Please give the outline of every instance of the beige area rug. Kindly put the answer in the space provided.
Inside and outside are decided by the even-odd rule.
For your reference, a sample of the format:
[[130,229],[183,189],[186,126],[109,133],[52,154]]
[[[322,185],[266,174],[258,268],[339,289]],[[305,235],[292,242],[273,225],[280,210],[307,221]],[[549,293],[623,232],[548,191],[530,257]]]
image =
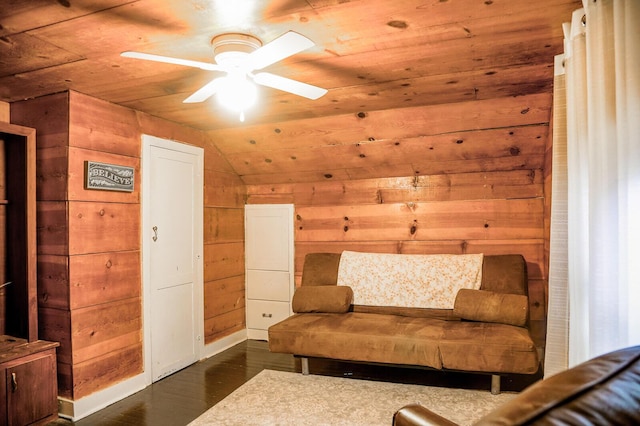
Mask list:
[[488,391],[454,389],[321,376],[268,370],[264,370],[195,420],[188,426],[223,425],[333,425],[356,426],[391,425],[393,413],[406,404],[418,402],[449,419],[462,425],[469,425],[499,405],[514,397],[515,393],[504,393],[494,396]]

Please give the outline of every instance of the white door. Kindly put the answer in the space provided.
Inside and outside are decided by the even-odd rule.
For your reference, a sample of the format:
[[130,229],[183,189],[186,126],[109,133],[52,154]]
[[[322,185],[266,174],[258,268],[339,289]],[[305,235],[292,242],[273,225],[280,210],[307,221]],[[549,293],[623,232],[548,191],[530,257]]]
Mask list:
[[145,147],[146,163],[144,191],[143,248],[148,256],[143,256],[147,273],[145,281],[145,323],[148,327],[146,346],[150,348],[147,361],[151,364],[152,381],[156,381],[197,361],[202,350],[203,306],[202,257],[202,192],[202,149],[146,136],[148,143]]

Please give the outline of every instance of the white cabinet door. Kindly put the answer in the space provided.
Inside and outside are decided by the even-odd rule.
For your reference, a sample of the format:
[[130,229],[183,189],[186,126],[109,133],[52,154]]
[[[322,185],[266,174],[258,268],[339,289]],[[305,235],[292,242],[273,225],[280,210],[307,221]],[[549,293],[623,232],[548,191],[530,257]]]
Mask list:
[[291,267],[290,254],[292,250],[290,243],[292,239],[293,205],[246,205],[245,209],[246,215],[245,227],[246,235],[246,269],[272,270],[289,271]]

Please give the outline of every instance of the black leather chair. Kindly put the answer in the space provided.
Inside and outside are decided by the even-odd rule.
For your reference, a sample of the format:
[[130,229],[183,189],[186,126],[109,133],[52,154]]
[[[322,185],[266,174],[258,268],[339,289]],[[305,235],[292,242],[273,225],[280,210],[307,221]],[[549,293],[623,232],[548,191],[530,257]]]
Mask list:
[[[640,425],[640,345],[615,351],[595,358],[532,385],[508,402],[497,408],[473,425],[595,425],[599,426],[614,425]],[[404,406],[393,415],[393,426],[418,426],[433,425],[452,426],[456,424],[417,404]]]

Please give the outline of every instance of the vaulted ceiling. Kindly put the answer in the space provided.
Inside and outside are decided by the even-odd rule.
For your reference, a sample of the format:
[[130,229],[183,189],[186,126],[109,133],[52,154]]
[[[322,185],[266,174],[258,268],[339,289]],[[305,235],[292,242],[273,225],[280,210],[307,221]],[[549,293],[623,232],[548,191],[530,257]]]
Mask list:
[[[438,105],[437,116],[446,115],[451,106],[475,102],[475,109],[511,108],[502,100],[533,96],[535,107],[545,112],[547,125],[551,103],[554,55],[562,52],[562,22],[569,20],[573,10],[580,7],[580,0],[244,0],[0,0],[0,101],[12,102],[70,89],[209,132],[220,141],[215,144],[242,176],[256,175],[246,182],[268,182],[267,174],[289,182],[296,175],[308,181],[340,169],[353,178],[356,174],[350,166],[338,167],[334,155],[317,155],[318,141],[325,135],[323,145],[356,144],[382,138],[374,134],[382,127],[401,128],[406,122],[428,120]],[[203,103],[185,104],[181,101],[218,75],[201,69],[121,57],[120,52],[131,50],[212,63],[211,38],[220,33],[237,32],[254,35],[266,44],[291,29],[313,40],[316,46],[267,67],[265,71],[329,89],[326,95],[315,101],[261,86],[259,103],[247,112],[244,124],[211,99]],[[259,153],[261,167],[273,167],[274,158],[313,158],[304,166],[292,166],[285,170],[255,170],[247,156]],[[264,143],[264,152],[259,152],[262,133],[279,134],[288,124],[290,145],[277,147]],[[406,164],[415,153],[408,152],[403,159],[397,158],[398,169],[380,171],[388,176],[406,176],[417,172]],[[353,125],[370,114],[376,117],[356,135]],[[325,137],[339,127],[345,139]],[[405,132],[406,139],[424,136],[418,131]],[[392,133],[382,139],[398,145]],[[246,148],[239,150],[232,145],[242,142]],[[375,176],[364,172],[357,176]]]

